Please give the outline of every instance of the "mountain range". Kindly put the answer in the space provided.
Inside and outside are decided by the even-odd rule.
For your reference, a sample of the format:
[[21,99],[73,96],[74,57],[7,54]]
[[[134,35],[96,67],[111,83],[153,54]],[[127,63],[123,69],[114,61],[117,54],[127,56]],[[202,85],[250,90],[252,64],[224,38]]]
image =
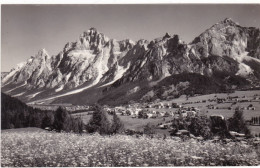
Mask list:
[[177,97],[183,94],[190,95],[232,91],[230,90],[255,88],[260,86],[260,33],[259,28],[241,26],[228,17],[203,32],[190,43],[186,43],[177,35],[171,35],[167,33],[161,37],[150,41],[142,39],[137,41],[133,41],[129,39],[119,41],[108,37],[92,28],[81,34],[76,42],[68,42],[58,55],[50,56],[45,49],[41,49],[36,55],[31,57],[26,61],[19,64],[9,72],[1,74],[2,92],[13,96],[29,104],[56,103],[89,104],[97,103],[114,105],[117,104],[124,104],[134,101],[150,101],[158,99],[169,99]]

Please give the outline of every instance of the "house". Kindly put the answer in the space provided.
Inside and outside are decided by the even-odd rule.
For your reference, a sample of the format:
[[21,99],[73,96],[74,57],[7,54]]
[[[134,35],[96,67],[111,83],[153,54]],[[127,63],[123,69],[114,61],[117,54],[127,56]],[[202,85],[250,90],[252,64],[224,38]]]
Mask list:
[[147,108],[152,108],[152,105],[150,104],[145,107]]
[[186,130],[178,130],[178,132],[174,135],[179,136],[190,136],[190,132]]
[[169,127],[173,124],[171,123],[164,123],[158,126],[159,128],[164,129],[171,128]]
[[238,133],[233,131],[229,131],[230,134],[235,137],[245,137],[245,134]]
[[163,116],[165,117],[169,117],[170,115],[170,113],[169,112],[165,112]]
[[152,114],[151,118],[156,118],[158,116],[156,114]]
[[137,115],[133,114],[135,115],[132,115],[132,118],[137,118]]
[[176,103],[173,102],[172,104],[172,108],[180,108],[180,106]]
[[227,100],[225,98],[217,98],[217,103],[223,103]]
[[208,105],[208,107],[207,105],[208,109],[217,109],[219,108],[213,105]]
[[197,113],[196,111],[187,111],[186,114],[187,112],[187,116],[191,117],[195,117]]
[[247,110],[255,110],[257,108],[253,107],[247,107]]
[[159,112],[159,115],[164,116],[165,112],[166,111],[163,111]]
[[180,114],[182,117],[187,117],[189,115],[185,112],[187,111],[185,111]]

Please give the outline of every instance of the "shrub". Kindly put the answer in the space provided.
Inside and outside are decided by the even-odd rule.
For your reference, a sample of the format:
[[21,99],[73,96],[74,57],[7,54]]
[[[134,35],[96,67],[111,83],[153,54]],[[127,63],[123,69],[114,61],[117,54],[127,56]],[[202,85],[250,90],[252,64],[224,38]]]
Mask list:
[[146,112],[142,110],[142,112],[141,110],[138,114],[138,118],[140,118],[147,119],[148,117],[147,113]]
[[155,130],[154,126],[153,126],[149,123],[145,125],[144,128],[143,134],[150,135],[155,134],[155,132],[154,128]]

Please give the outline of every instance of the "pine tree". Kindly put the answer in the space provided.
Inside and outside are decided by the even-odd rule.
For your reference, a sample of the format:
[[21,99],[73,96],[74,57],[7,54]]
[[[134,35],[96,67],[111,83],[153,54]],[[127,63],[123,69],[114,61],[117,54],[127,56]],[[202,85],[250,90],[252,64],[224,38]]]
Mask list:
[[144,126],[144,130],[143,133],[147,135],[151,135],[155,133],[154,126],[152,126],[149,122],[148,124]]
[[110,134],[110,123],[107,117],[107,113],[104,111],[100,105],[95,105],[94,110],[92,117],[89,122],[87,126],[87,129],[89,133],[99,132],[101,134]]
[[50,115],[46,114],[44,118],[42,120],[41,128],[52,127],[54,121],[54,117],[53,114],[48,114]]
[[242,110],[238,108],[236,108],[233,117],[229,119],[229,129],[230,131],[234,131],[240,133],[245,133],[246,135],[250,135],[250,131],[247,126],[244,119],[243,114],[243,110]]
[[122,132],[124,128],[124,124],[122,123],[120,119],[116,114],[115,112],[113,115],[112,125],[111,128],[111,132],[115,134],[118,133]]
[[67,111],[61,107],[59,107],[56,111],[54,117],[54,121],[53,125],[56,130],[59,131],[63,130],[66,131],[70,131],[68,127],[68,125],[69,115]]

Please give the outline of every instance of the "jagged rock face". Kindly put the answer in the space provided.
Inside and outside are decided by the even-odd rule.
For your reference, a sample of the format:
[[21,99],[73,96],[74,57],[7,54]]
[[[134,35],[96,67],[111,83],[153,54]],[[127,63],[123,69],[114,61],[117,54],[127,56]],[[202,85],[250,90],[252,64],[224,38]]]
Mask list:
[[195,38],[191,44],[194,49],[194,51],[198,56],[203,57],[207,57],[211,55],[216,56],[234,56],[239,55],[248,50],[250,56],[257,58],[259,58],[260,52],[259,54],[260,34],[259,29],[253,28],[254,27],[246,28],[248,27],[243,27],[239,25],[230,19],[225,19],[225,20],[212,26],[212,27],[204,32],[199,36]]
[[247,46],[246,50],[250,53],[247,55],[249,55],[256,58],[260,59],[260,32],[259,28],[250,27],[248,28],[244,28],[246,32],[248,40],[247,42]]
[[19,64],[16,68],[12,69],[10,73],[13,73],[12,78],[9,78],[8,75],[4,78],[2,82],[7,83],[5,82],[22,83],[26,81],[26,82],[30,83],[31,86],[27,85],[28,88],[33,87],[43,87],[48,77],[52,72],[51,61],[50,57],[44,48],[38,52],[38,54],[33,57],[32,57],[25,62]]
[[196,54],[197,54],[201,57],[207,57],[211,55],[216,56],[228,56],[239,55],[245,51],[247,44],[247,38],[246,34],[243,30],[243,28],[234,22],[230,19],[225,19],[225,20],[219,23],[214,25],[199,36],[192,42]]
[[131,82],[129,81],[146,80],[152,81],[161,80],[168,76],[185,73],[195,73],[208,76],[221,73],[224,74],[249,76],[253,74],[253,70],[242,62],[244,58],[240,58],[239,55],[244,55],[248,50],[253,55],[251,56],[258,58],[259,54],[257,54],[259,47],[259,29],[242,27],[230,19],[226,19],[214,25],[196,38],[190,44],[186,44],[181,41],[178,35],[171,36],[167,33],[163,38],[158,38],[150,42],[147,46],[147,50],[139,56],[134,64],[130,66],[130,67],[123,77],[114,83],[113,86],[118,86],[124,83]]
[[50,57],[45,50],[40,50],[36,56],[31,58],[19,68],[17,68],[17,72],[8,80],[17,83],[27,82],[27,87],[30,88],[56,88],[69,89],[77,87],[87,82],[98,82],[102,75],[106,72],[118,62],[136,43],[130,40],[117,41],[113,39],[110,39],[97,31],[95,28],[91,28],[91,29],[81,35],[78,41],[73,43],[67,43],[64,48],[62,52],[55,56]]
[[135,56],[135,63],[130,65],[130,67],[123,77],[114,84],[116,86],[127,82],[131,82],[139,80],[146,80],[153,81],[160,80],[164,78],[173,74],[178,74],[188,72],[203,73],[204,66],[200,60],[188,54],[188,45],[184,43],[180,40],[178,35],[171,36],[167,33],[163,38],[154,40],[147,45],[147,43],[142,43],[139,47],[139,55]]
[[[193,73],[212,78],[217,77],[229,79],[229,76],[240,76],[255,83],[259,83],[260,65],[260,36],[259,29],[243,27],[239,25],[230,19],[226,19],[211,27],[194,39],[191,43],[187,44],[182,41],[178,35],[171,36],[167,32],[162,38],[158,38],[151,41],[144,40],[140,40],[136,43],[128,39],[120,41],[114,39],[110,39],[103,34],[92,28],[87,31],[82,33],[76,42],[67,43],[59,54],[55,56],[49,56],[46,50],[40,50],[37,55],[20,64],[10,72],[2,78],[2,84],[4,91],[14,94],[15,89],[21,87],[30,91],[29,93],[25,92],[22,96],[28,102],[37,95],[52,96],[60,95],[69,93],[74,94],[93,87],[101,88],[106,91],[127,84],[141,81],[145,81],[152,86],[158,84],[166,78],[178,75],[178,74]],[[143,91],[141,87],[136,86],[133,88],[139,88],[135,92]],[[126,92],[126,96],[133,95]],[[17,91],[15,95],[20,95]]]
[[1,80],[9,73],[7,72],[1,72]]

